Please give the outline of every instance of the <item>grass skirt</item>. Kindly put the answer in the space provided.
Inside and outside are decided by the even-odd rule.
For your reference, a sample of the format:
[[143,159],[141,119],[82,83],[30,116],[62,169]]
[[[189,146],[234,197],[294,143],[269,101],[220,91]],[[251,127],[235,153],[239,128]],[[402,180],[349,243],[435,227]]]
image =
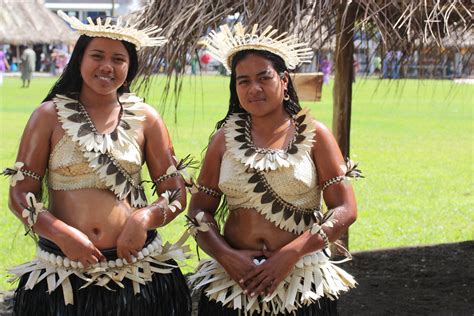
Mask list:
[[[296,311],[284,313],[268,313],[254,312],[252,316],[263,315],[267,316],[272,315],[282,316],[286,315],[299,316],[328,316],[337,315],[337,300],[331,300],[327,297],[323,297],[310,305],[306,305],[299,307]],[[245,316],[243,315],[251,316],[250,312],[246,313],[241,310],[236,310],[224,307],[222,303],[211,300],[205,295],[203,290],[200,298],[198,316],[205,316],[209,315],[216,316]]]
[[[273,294],[250,297],[243,293],[242,288],[230,277],[222,266],[215,259],[202,260],[195,274],[190,277],[192,287],[194,291],[202,290],[207,299],[218,304],[213,304],[205,302],[200,315],[221,315],[220,310],[223,315],[240,315],[229,313],[233,310],[240,311],[241,315],[295,315],[321,315],[334,314],[335,307],[330,304],[328,300],[337,300],[341,292],[345,292],[354,287],[356,282],[352,276],[340,268],[320,251],[316,251],[299,259],[293,270],[277,287]],[[260,264],[266,259],[258,259]],[[216,311],[212,311],[215,307]]]
[[[174,266],[169,273],[153,273],[150,280],[139,283],[139,294],[134,288],[133,281],[127,278],[122,279],[120,283],[110,282],[104,286],[93,284],[81,288],[88,282],[74,273],[68,276],[73,293],[74,304],[65,304],[63,290],[59,286],[49,294],[48,279],[46,278],[35,284],[31,290],[26,288],[30,273],[21,275],[18,287],[15,293],[14,302],[14,315],[21,315],[155,315],[172,316],[191,315],[191,299],[186,281],[176,263],[172,258],[163,262],[162,267],[157,263],[152,264],[158,268],[168,268]],[[55,244],[45,239],[40,239],[39,248],[54,254],[64,256]],[[115,249],[101,250],[108,260],[113,260],[117,258]],[[146,245],[150,243],[156,235],[156,231],[151,231],[148,236]],[[45,273],[45,269],[40,272]]]

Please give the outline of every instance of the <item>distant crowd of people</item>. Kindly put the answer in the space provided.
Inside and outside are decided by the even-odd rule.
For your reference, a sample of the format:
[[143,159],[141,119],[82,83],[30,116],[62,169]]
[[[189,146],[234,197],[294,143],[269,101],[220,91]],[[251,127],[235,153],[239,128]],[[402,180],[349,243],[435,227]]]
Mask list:
[[45,49],[42,45],[28,46],[21,45],[17,51],[15,47],[0,47],[0,87],[3,83],[3,77],[6,72],[21,72],[23,87],[29,87],[29,85],[33,72],[45,72],[50,73],[53,75],[58,75],[62,73],[69,60],[69,53],[64,49],[57,48],[53,46]]

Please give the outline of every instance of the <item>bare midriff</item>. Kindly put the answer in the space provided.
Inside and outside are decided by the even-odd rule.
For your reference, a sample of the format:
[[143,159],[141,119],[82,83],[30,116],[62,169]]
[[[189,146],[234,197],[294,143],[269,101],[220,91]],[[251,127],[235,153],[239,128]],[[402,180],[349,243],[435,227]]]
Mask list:
[[240,208],[229,211],[229,215],[226,222],[224,230],[224,239],[234,248],[244,250],[261,250],[265,247],[269,250],[275,250],[280,248],[287,244],[296,238],[298,235],[282,230],[266,219],[254,209]]
[[50,212],[60,220],[86,234],[95,246],[100,249],[112,248],[116,246],[117,239],[122,231],[126,221],[133,211],[127,200],[120,201],[111,191],[98,189],[82,189],[78,190],[58,191],[49,190],[50,208]]

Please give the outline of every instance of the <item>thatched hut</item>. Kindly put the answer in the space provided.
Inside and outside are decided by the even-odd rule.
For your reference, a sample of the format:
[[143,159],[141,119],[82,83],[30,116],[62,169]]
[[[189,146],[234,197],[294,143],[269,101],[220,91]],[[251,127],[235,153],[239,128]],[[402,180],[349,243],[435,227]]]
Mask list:
[[72,43],[77,39],[77,35],[58,17],[53,13],[44,7],[44,0],[24,0],[20,1],[10,0],[0,0],[0,44],[11,44],[15,45],[26,44],[53,43]]

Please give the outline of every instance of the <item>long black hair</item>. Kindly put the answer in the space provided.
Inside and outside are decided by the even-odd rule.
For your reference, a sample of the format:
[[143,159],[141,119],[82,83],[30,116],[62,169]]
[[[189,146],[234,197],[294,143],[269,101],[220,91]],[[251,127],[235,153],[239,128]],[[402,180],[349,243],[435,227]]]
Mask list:
[[[238,63],[249,55],[254,54],[269,60],[280,77],[283,78],[285,71],[289,72],[288,68],[287,68],[283,59],[279,56],[268,51],[251,49],[239,51],[232,57],[231,71],[231,78],[229,86],[230,94],[229,107],[226,116],[216,124],[216,130],[222,127],[226,120],[234,113],[247,113],[247,111],[240,106],[240,104],[237,93],[236,84],[236,67]],[[287,93],[289,97],[289,100],[283,100],[283,106],[286,112],[291,116],[297,114],[301,109],[298,97],[290,76],[288,76]]]
[[[80,74],[80,67],[85,50],[94,37],[92,37],[85,35],[81,35],[77,41],[72,53],[70,60],[60,77],[53,86],[47,95],[43,102],[51,100],[58,94],[62,94],[72,96],[79,94],[82,87],[83,80]],[[138,70],[138,58],[135,45],[129,42],[121,40],[129,55],[129,66],[126,81],[117,91],[118,95],[125,93],[130,92],[129,87],[136,75]]]

